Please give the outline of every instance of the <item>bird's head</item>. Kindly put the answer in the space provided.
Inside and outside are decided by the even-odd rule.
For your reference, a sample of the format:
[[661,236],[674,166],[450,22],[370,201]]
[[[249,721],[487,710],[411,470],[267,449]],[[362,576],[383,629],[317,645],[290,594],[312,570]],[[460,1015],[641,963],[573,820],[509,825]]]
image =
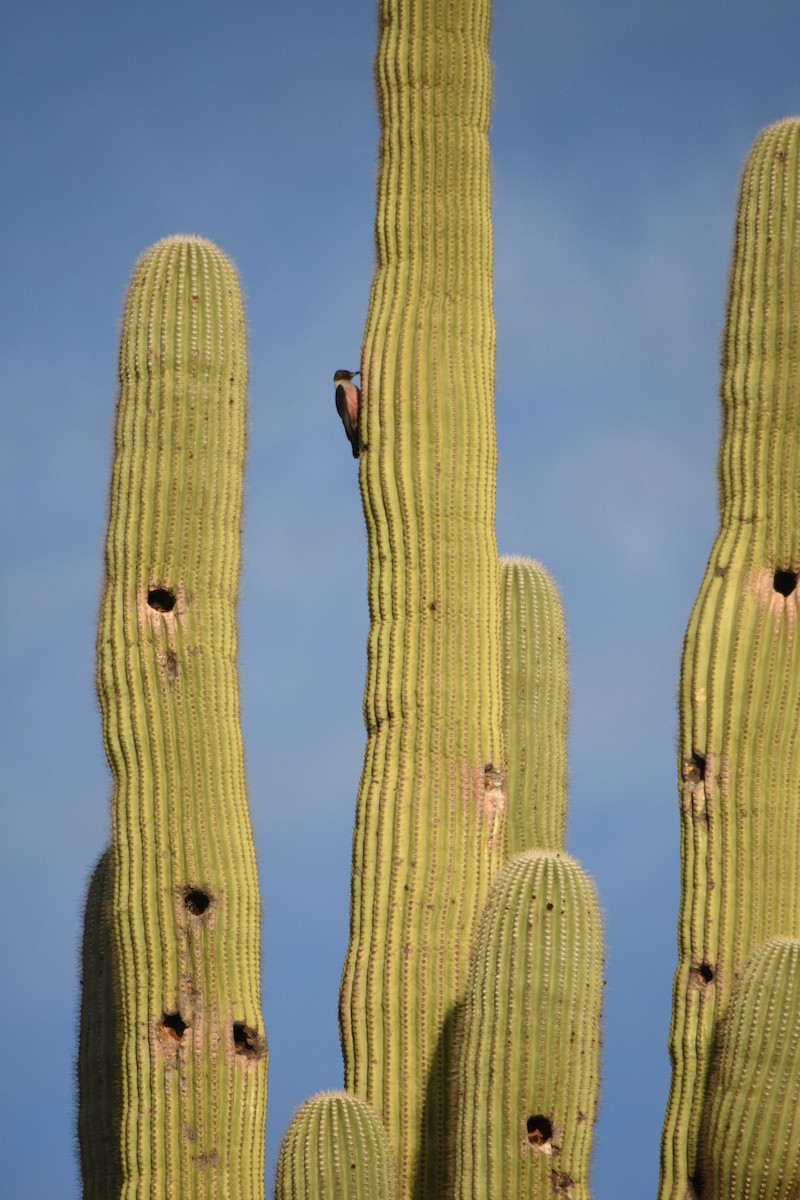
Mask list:
[[360,371],[353,372],[345,370],[336,370],[334,377],[334,383],[337,384],[341,382],[350,382],[356,376],[360,374]]

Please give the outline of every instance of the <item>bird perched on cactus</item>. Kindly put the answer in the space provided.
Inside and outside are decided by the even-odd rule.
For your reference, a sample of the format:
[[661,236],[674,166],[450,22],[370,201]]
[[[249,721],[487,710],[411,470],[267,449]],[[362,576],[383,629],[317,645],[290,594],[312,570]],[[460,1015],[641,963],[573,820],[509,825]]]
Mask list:
[[359,424],[361,398],[361,393],[359,387],[353,383],[353,378],[361,373],[344,370],[336,370],[334,377],[336,409],[341,420],[352,449],[353,458],[359,458],[360,447]]

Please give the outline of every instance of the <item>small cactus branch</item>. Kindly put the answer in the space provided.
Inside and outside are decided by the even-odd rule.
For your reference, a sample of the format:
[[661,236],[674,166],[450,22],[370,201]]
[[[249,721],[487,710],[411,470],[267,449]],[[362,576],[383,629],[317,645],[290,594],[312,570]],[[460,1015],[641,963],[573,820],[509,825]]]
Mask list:
[[721,1026],[708,1086],[704,1116],[701,1127],[699,1183],[703,1200],[794,1200],[800,1192],[800,943],[796,939],[774,938],[757,948],[748,960],[731,993],[728,1009]]
[[502,730],[498,570],[495,534],[494,330],[488,130],[491,88],[488,48],[490,0],[382,0],[376,76],[382,125],[376,226],[377,264],[363,346],[360,479],[368,533],[370,625],[365,710],[368,739],[357,808],[351,898],[351,934],[343,980],[340,1013],[347,1088],[371,1101],[382,1117],[398,1157],[401,1196],[442,1194],[443,1162],[451,1119],[445,1105],[450,1064],[449,1018],[466,981],[469,950],[490,880],[503,858],[506,785]]
[[396,1167],[387,1135],[377,1115],[367,1102],[344,1092],[326,1092],[308,1099],[295,1114],[282,1142],[277,1169],[275,1200],[394,1200],[397,1192]]
[[567,812],[567,734],[568,700],[567,645],[563,609],[555,583],[544,567],[529,558],[500,558],[504,717],[509,805],[507,832],[508,857],[527,849],[564,850]]
[[458,1116],[455,1200],[484,1200],[488,1197],[513,1197],[517,1200],[547,1200],[554,1195],[589,1200],[588,1177],[599,1081],[600,1025],[603,973],[601,918],[593,886],[576,861],[559,853],[529,851],[510,860],[495,881],[486,904],[476,942],[463,1012],[457,1080]]
[[800,793],[800,639],[798,635],[800,539],[800,122],[791,119],[767,128],[756,143],[742,177],[724,343],[722,393],[724,424],[720,458],[720,527],[685,639],[680,695],[682,893],[679,926],[679,964],[675,980],[670,1048],[674,1075],[663,1135],[661,1200],[685,1200],[695,1186],[698,1134],[715,1031],[725,1014],[737,974],[753,949],[776,934],[800,936],[800,828],[797,821],[797,798]]
[[259,994],[259,892],[244,778],[237,681],[235,608],[238,586],[247,368],[243,309],[235,269],[213,245],[197,238],[172,238],[155,245],[136,267],[126,302],[120,357],[120,388],[106,558],[106,577],[98,640],[98,679],[106,748],[114,779],[108,885],[114,959],[121,1100],[117,1133],[122,1200],[180,1197],[263,1197],[267,1059]]

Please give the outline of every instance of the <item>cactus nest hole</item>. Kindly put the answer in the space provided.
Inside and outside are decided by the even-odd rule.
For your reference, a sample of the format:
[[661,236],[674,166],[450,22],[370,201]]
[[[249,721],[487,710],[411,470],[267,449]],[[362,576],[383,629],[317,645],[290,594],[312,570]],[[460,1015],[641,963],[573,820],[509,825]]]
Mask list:
[[148,591],[147,602],[150,608],[158,612],[168,613],[174,610],[176,602],[176,598],[175,594],[164,588],[153,588]]
[[201,889],[189,888],[184,892],[184,903],[186,908],[192,915],[199,916],[203,915],[206,911],[211,903],[211,897]]
[[709,964],[704,962],[697,969],[697,974],[700,981],[704,984],[709,984],[714,979],[714,973],[713,969]]
[[162,1017],[161,1028],[162,1036],[166,1039],[170,1039],[174,1041],[181,1041],[188,1026],[181,1017],[178,1012],[166,1014]]
[[704,756],[696,752],[694,752],[691,758],[683,763],[683,777],[686,782],[695,785],[705,779],[706,765],[706,761]]
[[233,1024],[233,1033],[234,1049],[237,1054],[248,1058],[255,1059],[262,1057],[264,1049],[263,1042],[255,1029],[239,1022]]
[[779,569],[775,571],[773,584],[774,590],[785,597],[787,597],[793,593],[796,587],[798,578],[797,572],[790,570]]
[[551,1143],[553,1131],[551,1122],[546,1116],[538,1114],[529,1117],[526,1122],[528,1143],[535,1147],[542,1147]]

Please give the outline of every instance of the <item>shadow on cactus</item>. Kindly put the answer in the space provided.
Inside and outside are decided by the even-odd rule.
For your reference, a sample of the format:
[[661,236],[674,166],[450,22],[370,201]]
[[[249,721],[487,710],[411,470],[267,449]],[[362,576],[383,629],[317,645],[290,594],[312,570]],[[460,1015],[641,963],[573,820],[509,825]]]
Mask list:
[[123,1179],[120,1140],[120,1126],[122,1106],[118,987],[114,977],[113,929],[111,919],[111,852],[108,848],[100,858],[92,874],[85,904],[82,955],[80,1026],[78,1061],[79,1098],[78,1135],[85,1200],[120,1195]]

